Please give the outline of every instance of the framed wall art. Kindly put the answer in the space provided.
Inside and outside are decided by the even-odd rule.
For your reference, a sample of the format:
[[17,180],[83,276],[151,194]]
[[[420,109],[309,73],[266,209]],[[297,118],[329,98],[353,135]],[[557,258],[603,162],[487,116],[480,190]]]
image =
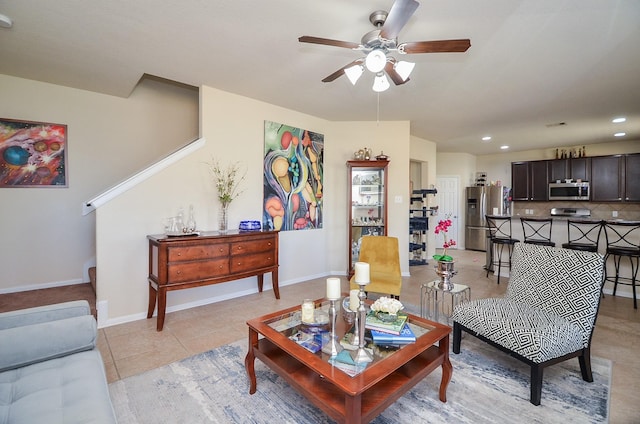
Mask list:
[[67,125],[60,124],[26,121],[0,118],[0,188],[19,187],[67,187]]
[[315,229],[323,228],[323,163],[324,135],[307,130],[265,120],[264,176],[263,221],[263,228],[283,231]]

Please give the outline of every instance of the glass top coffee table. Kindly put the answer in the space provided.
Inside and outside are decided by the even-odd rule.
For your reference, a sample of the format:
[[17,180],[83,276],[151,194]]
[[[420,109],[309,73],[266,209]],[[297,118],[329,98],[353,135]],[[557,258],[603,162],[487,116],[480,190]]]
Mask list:
[[[446,390],[452,375],[452,368],[449,358],[449,343],[450,327],[409,314],[408,322],[416,336],[416,342],[396,348],[373,348],[373,361],[353,376],[329,362],[330,356],[320,350],[314,353],[297,342],[296,337],[300,330],[308,331],[299,319],[300,306],[296,306],[247,321],[249,329],[248,352],[245,359],[245,366],[250,382],[250,394],[256,393],[257,385],[254,363],[257,358],[283,378],[294,388],[333,419],[341,423],[368,423],[435,369],[442,366],[442,376],[439,391],[439,399],[446,403]],[[352,326],[338,314],[336,321],[336,332],[338,339],[342,339]],[[316,308],[320,308],[323,299],[315,301]]]

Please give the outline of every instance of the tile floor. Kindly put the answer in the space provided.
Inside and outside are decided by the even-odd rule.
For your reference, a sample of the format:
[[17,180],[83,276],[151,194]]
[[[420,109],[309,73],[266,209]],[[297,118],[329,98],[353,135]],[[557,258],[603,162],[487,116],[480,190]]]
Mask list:
[[[272,290],[218,303],[167,314],[163,331],[157,333],[155,319],[142,320],[105,328],[99,330],[99,347],[104,359],[108,377],[110,382],[152,369],[239,339],[247,335],[246,320],[276,310],[299,304],[305,298],[323,298],[327,287],[323,278],[288,286],[281,287],[281,300],[275,300]],[[592,355],[607,358],[613,361],[610,423],[638,423],[640,415],[640,404],[635,386],[640,379],[640,314],[633,308],[632,299],[607,295],[602,301],[592,344]],[[497,296],[502,296],[507,286],[507,279],[501,278],[501,284],[496,284],[495,278],[491,273],[488,278],[484,269],[485,257],[483,252],[455,251],[457,275],[453,278],[455,282],[470,285],[472,299]],[[431,266],[411,266],[411,277],[404,278],[401,299],[408,303],[419,305],[421,283],[434,280],[436,276]],[[13,301],[7,297],[12,295],[0,295],[0,311],[7,309]],[[348,291],[348,282],[343,276],[342,287],[344,292]]]

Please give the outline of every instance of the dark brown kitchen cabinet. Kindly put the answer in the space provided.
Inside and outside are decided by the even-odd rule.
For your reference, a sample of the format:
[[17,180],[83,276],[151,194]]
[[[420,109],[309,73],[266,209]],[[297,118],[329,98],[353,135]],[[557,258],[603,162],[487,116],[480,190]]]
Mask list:
[[512,199],[515,201],[548,201],[548,166],[550,161],[546,160],[540,161],[518,162],[512,162]]
[[584,158],[572,158],[569,163],[570,167],[570,175],[566,178],[571,178],[574,180],[591,181],[591,158],[582,157]]
[[625,156],[625,180],[624,184],[625,190],[625,201],[632,202],[640,202],[640,153],[636,154],[630,154]]
[[563,182],[565,179],[570,178],[569,159],[558,159],[549,161],[549,182],[554,182],[559,181]]
[[557,160],[550,160],[548,165],[549,175],[549,182],[555,182],[559,179],[562,183],[566,179],[590,181],[591,177],[591,158],[582,157],[584,158],[559,159]]
[[624,179],[625,155],[615,155],[611,156],[591,157],[591,180],[590,184],[591,190],[591,201],[596,202],[618,202],[623,200],[624,188]]

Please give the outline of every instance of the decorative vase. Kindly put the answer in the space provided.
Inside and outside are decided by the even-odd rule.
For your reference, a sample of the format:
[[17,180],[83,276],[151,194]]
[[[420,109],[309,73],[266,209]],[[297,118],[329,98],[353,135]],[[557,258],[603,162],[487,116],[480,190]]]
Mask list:
[[228,230],[228,205],[223,205],[225,206],[222,206],[219,212],[219,232],[222,233],[226,233]]
[[454,269],[455,261],[437,261],[436,269],[436,273],[440,276],[440,281],[438,284],[438,288],[447,291],[451,291],[454,287],[454,283],[451,282],[451,277],[457,273]]

